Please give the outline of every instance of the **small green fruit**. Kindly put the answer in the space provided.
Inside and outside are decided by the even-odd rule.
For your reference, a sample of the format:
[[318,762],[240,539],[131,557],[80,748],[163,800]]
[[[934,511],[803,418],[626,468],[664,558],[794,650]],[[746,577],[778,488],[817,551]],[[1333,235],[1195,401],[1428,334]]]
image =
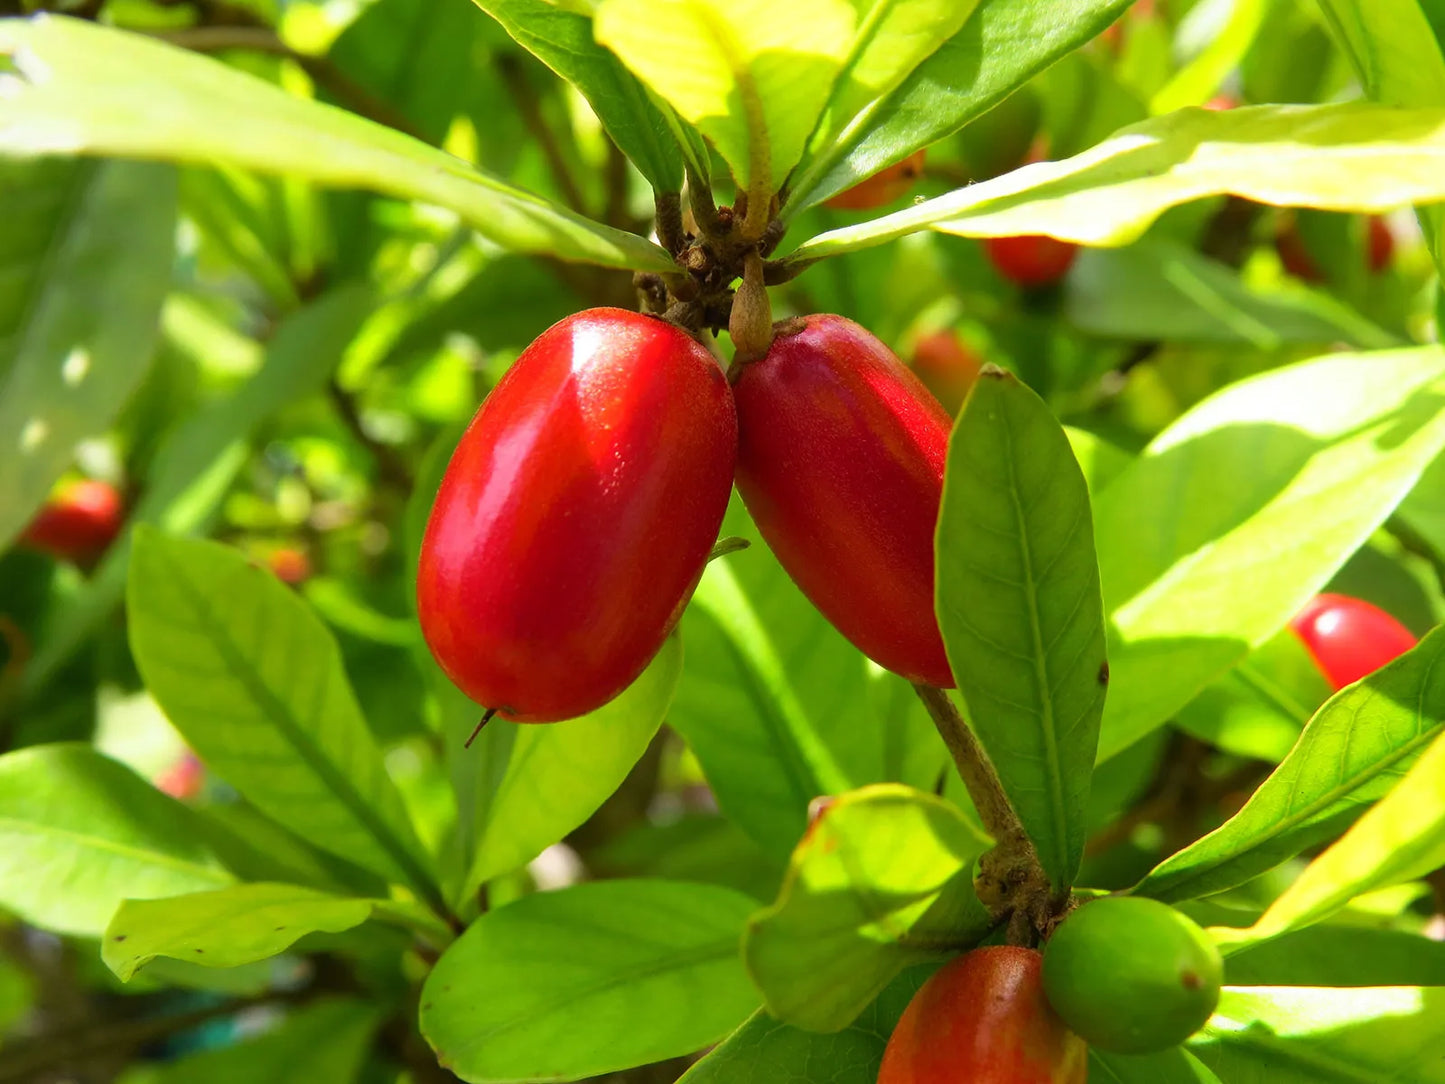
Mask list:
[[1125,1054],[1150,1053],[1179,1044],[1205,1024],[1218,1003],[1224,965],[1218,949],[1199,926],[1166,904],[1145,898],[1111,897],[1084,904],[1062,923],[1044,949],[1043,984],[1048,1001],[1070,1029],[1101,1050]]

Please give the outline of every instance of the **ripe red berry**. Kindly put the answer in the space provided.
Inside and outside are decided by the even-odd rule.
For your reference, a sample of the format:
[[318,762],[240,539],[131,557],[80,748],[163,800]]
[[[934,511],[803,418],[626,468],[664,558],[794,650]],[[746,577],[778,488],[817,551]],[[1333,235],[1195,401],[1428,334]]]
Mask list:
[[993,237],[983,239],[984,252],[990,262],[1003,277],[1022,287],[1037,288],[1058,282],[1066,275],[1078,254],[1078,245],[1043,235],[1022,235],[1009,237]]
[[1299,637],[1327,679],[1336,690],[1359,680],[1390,662],[1416,645],[1417,639],[1408,629],[1389,614],[1367,602],[1348,596],[1327,593],[1315,596],[1290,622],[1290,627]]
[[1042,984],[1042,956],[1027,948],[1001,946],[976,949],[944,966],[927,981],[906,1008],[885,1050],[877,1084],[1085,1084],[1088,1075],[1087,1048],[1083,1040],[1069,1031],[1045,999]]
[[909,679],[943,687],[954,686],[934,612],[934,541],[951,419],[915,376],[875,336],[843,317],[815,314],[781,329],[765,359],[739,367],[734,388],[739,420],[738,488],[762,535],[795,582],[826,617],[867,656]]
[[564,319],[533,341],[480,408],[450,460],[427,526],[418,566],[418,610],[423,633],[440,666],[469,697],[515,721],[547,722],[583,715],[612,699],[638,676],[661,647],[701,575],[728,502],[736,453],[737,421],[726,379],[711,354],[682,330],[660,319],[618,309],[592,309]]
[[82,480],[65,485],[46,503],[20,536],[20,541],[27,546],[60,559],[85,564],[97,560],[120,533],[124,519],[124,505],[119,491],[110,483],[94,480]]
[[882,170],[856,185],[834,196],[825,202],[825,206],[832,209],[857,211],[874,209],[894,202],[910,190],[922,174],[926,155],[926,150],[920,150],[901,161]]
[[956,413],[978,377],[984,360],[951,329],[940,329],[921,336],[915,343],[910,367],[949,413]]
[[291,547],[283,547],[271,552],[267,559],[268,566],[274,575],[285,584],[295,587],[310,578],[312,571],[311,562],[305,551]]
[[1389,225],[1381,216],[1370,216],[1367,221],[1367,243],[1368,265],[1371,272],[1377,274],[1382,272],[1390,265],[1394,251],[1394,237]]
[[[1308,282],[1319,283],[1326,281],[1326,276],[1306,246],[1297,226],[1292,224],[1275,234],[1274,244],[1283,266],[1288,273]],[[1379,216],[1369,216],[1366,220],[1366,264],[1371,273],[1379,274],[1389,266],[1394,254],[1394,237],[1387,222]]]

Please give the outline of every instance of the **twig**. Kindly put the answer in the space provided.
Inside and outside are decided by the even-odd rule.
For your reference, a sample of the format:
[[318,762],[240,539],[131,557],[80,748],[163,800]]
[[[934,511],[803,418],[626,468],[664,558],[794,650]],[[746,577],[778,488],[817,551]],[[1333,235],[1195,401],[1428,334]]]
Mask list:
[[377,464],[380,477],[403,492],[410,493],[414,486],[414,479],[411,469],[395,448],[378,440],[367,432],[354,399],[334,378],[328,385],[328,394],[334,406],[347,428],[360,443],[370,451]]
[[496,59],[497,70],[509,92],[526,127],[538,144],[564,200],[573,210],[583,214],[587,212],[586,201],[551,128],[542,114],[537,94],[527,79],[521,64],[514,56],[505,55]]

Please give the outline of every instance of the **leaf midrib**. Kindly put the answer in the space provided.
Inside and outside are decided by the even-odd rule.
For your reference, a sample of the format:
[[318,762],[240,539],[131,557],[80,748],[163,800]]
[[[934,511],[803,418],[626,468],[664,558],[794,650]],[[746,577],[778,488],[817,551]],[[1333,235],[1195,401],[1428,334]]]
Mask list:
[[195,874],[224,887],[234,884],[234,879],[223,868],[199,863],[162,852],[146,850],[140,847],[53,825],[44,825],[8,816],[0,816],[0,836],[9,830],[22,835],[53,836],[68,840],[85,849],[103,851],[150,865],[168,867],[177,871]]

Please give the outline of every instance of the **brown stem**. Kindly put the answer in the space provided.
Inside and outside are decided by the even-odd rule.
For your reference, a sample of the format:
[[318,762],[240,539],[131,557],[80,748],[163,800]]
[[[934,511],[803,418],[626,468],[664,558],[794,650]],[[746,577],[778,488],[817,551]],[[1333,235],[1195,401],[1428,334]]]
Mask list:
[[710,186],[690,168],[687,168],[687,190],[691,209],[699,230],[704,237],[711,239],[720,239],[729,232],[729,228],[721,220]]
[[659,241],[671,255],[676,256],[683,251],[686,245],[682,219],[680,194],[672,192],[655,192],[656,226]]
[[1006,794],[991,760],[944,690],[917,682],[914,688],[948,748],[986,831],[994,838],[996,846],[982,858],[976,885],[981,902],[998,918],[1022,912],[1035,930],[1045,926],[1051,909],[1050,885],[1036,852]]
[[395,448],[376,439],[367,432],[354,398],[333,379],[328,386],[329,396],[338,414],[354,437],[371,453],[377,464],[380,478],[406,493],[410,493],[414,485],[411,469]]
[[497,70],[508,90],[528,131],[538,143],[558,188],[569,207],[579,213],[587,213],[586,202],[550,126],[542,114],[538,97],[516,56],[503,56],[497,59]]

